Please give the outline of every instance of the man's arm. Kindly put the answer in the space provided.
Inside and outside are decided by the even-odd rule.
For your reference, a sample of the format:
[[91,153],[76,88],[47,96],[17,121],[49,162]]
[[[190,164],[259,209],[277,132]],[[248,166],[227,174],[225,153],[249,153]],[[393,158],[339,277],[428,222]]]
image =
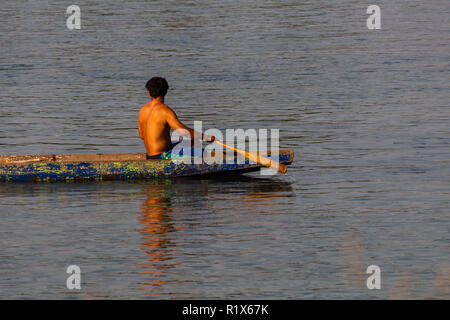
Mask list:
[[186,136],[194,140],[194,137],[198,138],[199,140],[203,140],[208,142],[212,142],[214,141],[214,137],[209,137],[186,126],[180,121],[173,110],[168,107],[166,109],[166,120],[170,127],[182,135]]
[[139,135],[142,140],[144,140],[143,132],[142,127],[142,122],[143,122],[141,118],[142,116],[142,109],[139,113],[138,121],[138,125]]
[[141,129],[141,124],[139,121],[139,135],[142,140],[144,140],[143,133]]

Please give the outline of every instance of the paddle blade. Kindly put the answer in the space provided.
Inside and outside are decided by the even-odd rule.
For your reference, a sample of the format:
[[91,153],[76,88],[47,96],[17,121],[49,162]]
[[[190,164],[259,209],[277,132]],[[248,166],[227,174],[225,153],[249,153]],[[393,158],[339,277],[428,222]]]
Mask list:
[[242,150],[227,145],[217,140],[214,141],[214,142],[227,148],[233,150],[242,155],[246,158],[266,167],[272,168],[274,170],[280,173],[285,174],[287,171],[287,166],[278,162],[265,157]]

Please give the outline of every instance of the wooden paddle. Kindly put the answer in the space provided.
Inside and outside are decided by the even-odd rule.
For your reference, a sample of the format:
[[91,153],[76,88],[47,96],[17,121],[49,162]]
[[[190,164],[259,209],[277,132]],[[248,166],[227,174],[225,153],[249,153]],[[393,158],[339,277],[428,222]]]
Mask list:
[[265,157],[261,156],[260,155],[241,150],[227,145],[217,140],[214,140],[214,142],[222,146],[235,151],[236,152],[244,156],[245,158],[255,162],[266,167],[268,167],[283,174],[285,174],[287,170],[287,166],[285,165]]

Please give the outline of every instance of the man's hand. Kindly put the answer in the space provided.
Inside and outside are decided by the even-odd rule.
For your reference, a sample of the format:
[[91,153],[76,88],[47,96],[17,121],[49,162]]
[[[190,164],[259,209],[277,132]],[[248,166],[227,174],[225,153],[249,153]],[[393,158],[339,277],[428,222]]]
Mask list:
[[215,136],[208,136],[203,134],[203,140],[207,142],[211,143],[215,141]]

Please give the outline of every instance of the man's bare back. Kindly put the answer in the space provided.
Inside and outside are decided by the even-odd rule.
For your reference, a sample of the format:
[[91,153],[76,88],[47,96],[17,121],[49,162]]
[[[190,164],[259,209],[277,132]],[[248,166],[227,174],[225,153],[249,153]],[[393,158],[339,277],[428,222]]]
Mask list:
[[142,107],[139,116],[139,121],[140,135],[144,142],[148,155],[153,156],[162,153],[171,149],[172,145],[170,133],[170,128],[175,130],[184,129],[193,133],[193,130],[183,125],[178,119],[173,111],[166,105],[159,100],[161,99],[154,99]]
[[[160,78],[152,78],[147,84],[146,86],[149,90],[151,101],[142,107],[139,113],[139,133],[144,142],[148,156],[153,156],[158,155],[169,150],[173,147],[170,134],[170,129],[178,131],[181,135],[188,136],[193,139],[194,135],[194,130],[186,126],[180,122],[175,113],[171,108],[164,104],[164,96],[167,91],[168,86],[164,79]],[[161,96],[158,90],[159,81],[166,85],[165,90],[162,90]],[[207,141],[213,142],[215,137],[205,137]],[[198,138],[202,137],[202,133],[195,133]]]

